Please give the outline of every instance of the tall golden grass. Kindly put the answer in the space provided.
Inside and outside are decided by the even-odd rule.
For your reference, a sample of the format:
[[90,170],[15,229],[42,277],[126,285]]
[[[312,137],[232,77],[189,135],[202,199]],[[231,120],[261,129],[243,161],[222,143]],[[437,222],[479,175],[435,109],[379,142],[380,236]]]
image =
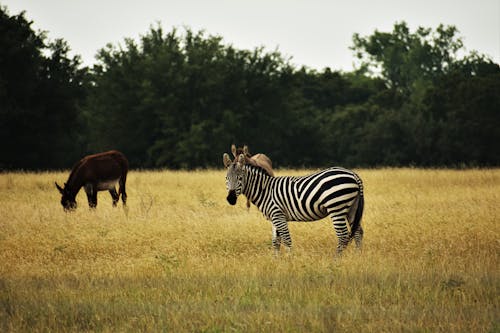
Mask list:
[[[0,173],[0,332],[136,332],[140,331],[201,332],[499,332],[500,169],[455,171],[449,170],[383,169],[378,170],[357,170],[365,183],[364,246],[362,253],[357,253],[351,243],[342,259],[334,259],[336,238],[329,218],[315,223],[291,223],[290,227],[294,248],[291,255],[273,256],[271,246],[271,226],[253,205],[248,212],[242,197],[236,207],[227,205],[223,171],[132,171],[128,180],[128,213],[121,207],[113,208],[108,192],[99,192],[97,209],[89,210],[83,190],[77,197],[79,208],[71,214],[63,211],[54,181],[63,182],[69,173]],[[305,174],[308,170],[278,170],[278,175]]]

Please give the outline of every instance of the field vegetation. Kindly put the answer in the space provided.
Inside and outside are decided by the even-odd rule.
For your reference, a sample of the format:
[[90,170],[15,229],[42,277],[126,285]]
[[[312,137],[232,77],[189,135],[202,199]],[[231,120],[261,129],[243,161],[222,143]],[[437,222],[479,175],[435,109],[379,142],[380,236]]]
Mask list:
[[[253,205],[248,211],[241,197],[236,207],[227,205],[223,170],[183,171],[131,171],[128,180],[128,209],[112,208],[110,194],[101,191],[97,209],[89,210],[83,190],[77,197],[79,208],[73,213],[64,213],[53,181],[66,181],[69,172],[31,173],[0,173],[0,332],[315,332],[499,332],[500,169],[463,170],[380,169],[357,171],[365,182],[364,249],[358,254],[351,243],[342,259],[334,259],[336,239],[329,219],[314,223],[294,223],[290,225],[294,248],[291,255],[272,256],[270,225]],[[278,170],[278,175],[304,174],[312,170]]]

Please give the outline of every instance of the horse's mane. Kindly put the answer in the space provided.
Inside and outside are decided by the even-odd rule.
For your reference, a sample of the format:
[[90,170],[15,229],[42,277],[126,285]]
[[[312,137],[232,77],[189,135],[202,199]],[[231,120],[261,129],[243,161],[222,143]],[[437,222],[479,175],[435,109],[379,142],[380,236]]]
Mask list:
[[71,186],[71,182],[76,172],[80,167],[81,165],[85,160],[85,158],[83,158],[76,163],[75,163],[71,170],[70,174],[66,183],[67,184]]
[[245,166],[250,168],[251,169],[257,170],[257,172],[262,173],[268,176],[272,177],[267,170],[262,167],[255,164],[249,164],[247,159]]

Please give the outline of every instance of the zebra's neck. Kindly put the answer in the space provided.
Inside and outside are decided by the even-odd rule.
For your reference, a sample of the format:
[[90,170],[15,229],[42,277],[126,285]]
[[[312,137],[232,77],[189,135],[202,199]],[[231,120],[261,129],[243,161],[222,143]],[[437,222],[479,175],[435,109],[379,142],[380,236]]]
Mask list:
[[254,204],[258,206],[266,192],[266,189],[273,178],[262,168],[250,165],[245,165],[244,169],[246,174],[246,180],[245,185],[242,191],[245,196]]

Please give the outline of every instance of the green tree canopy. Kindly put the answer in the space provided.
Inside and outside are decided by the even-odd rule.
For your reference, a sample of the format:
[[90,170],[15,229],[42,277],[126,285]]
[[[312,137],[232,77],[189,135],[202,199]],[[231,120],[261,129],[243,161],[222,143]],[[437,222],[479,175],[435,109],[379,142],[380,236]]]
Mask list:
[[428,84],[440,76],[452,70],[458,59],[457,52],[463,48],[463,43],[461,38],[457,36],[458,32],[457,27],[440,25],[434,30],[430,28],[418,27],[415,32],[411,32],[405,21],[395,24],[392,32],[381,32],[377,30],[371,35],[363,37],[356,33],[353,37],[353,44],[351,48],[355,53],[356,57],[361,60],[361,67],[371,72],[380,74],[390,88],[395,89],[407,95],[419,85]]
[[121,44],[109,44],[97,52],[97,65],[90,70],[82,66],[78,56],[69,57],[69,44],[59,39],[50,42],[44,32],[35,32],[23,13],[12,16],[2,7],[0,15],[0,168],[68,168],[84,154],[113,149],[123,150],[133,168],[183,168],[220,167],[222,153],[228,151],[231,144],[248,144],[253,153],[262,152],[270,156],[275,167],[378,166],[414,165],[419,166],[500,165],[499,131],[500,123],[500,67],[488,58],[475,52],[465,54],[456,27],[419,28],[412,33],[405,22],[396,23],[392,32],[377,31],[368,36],[354,35],[352,49],[361,62],[359,70],[347,73],[325,69],[321,71],[293,67],[279,52],[262,49],[240,50],[224,43],[222,38],[200,31],[173,29],[166,33],[158,23],[137,40],[128,38]]
[[44,32],[36,32],[31,28],[32,22],[27,20],[24,12],[11,17],[5,8],[0,6],[0,168],[44,168],[65,167],[81,154],[79,135],[85,130],[80,127],[80,105],[85,97],[86,68],[80,68],[80,57],[68,58],[69,46],[62,40],[48,41]]

